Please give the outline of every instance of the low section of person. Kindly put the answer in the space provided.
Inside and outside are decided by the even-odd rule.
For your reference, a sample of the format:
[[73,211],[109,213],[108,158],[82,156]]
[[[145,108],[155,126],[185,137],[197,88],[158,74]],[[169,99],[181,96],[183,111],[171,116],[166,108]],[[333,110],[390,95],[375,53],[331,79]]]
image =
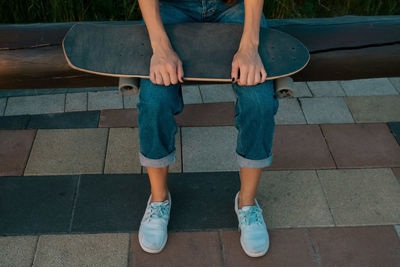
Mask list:
[[150,253],[158,253],[163,249],[167,241],[167,230],[171,206],[171,195],[167,186],[168,166],[176,161],[175,138],[177,126],[173,116],[183,111],[182,86],[184,74],[183,66],[178,54],[173,49],[163,25],[167,23],[200,22],[241,23],[244,27],[239,48],[232,61],[232,72],[233,88],[236,95],[235,112],[235,126],[238,131],[236,151],[237,161],[240,168],[241,188],[233,198],[233,210],[237,215],[241,234],[240,243],[246,254],[252,257],[264,256],[269,248],[269,238],[266,224],[262,215],[262,211],[255,197],[262,169],[272,164],[273,155],[271,151],[275,125],[274,116],[277,112],[279,104],[275,94],[273,81],[266,80],[268,70],[265,69],[258,53],[260,27],[267,27],[266,20],[262,12],[263,0],[139,0],[139,4],[149,35],[153,52],[150,65],[150,79],[141,79],[138,108],[139,114],[138,120],[139,128],[140,150],[139,155],[141,165],[147,167],[151,190],[146,209],[139,230],[139,241],[142,249]]

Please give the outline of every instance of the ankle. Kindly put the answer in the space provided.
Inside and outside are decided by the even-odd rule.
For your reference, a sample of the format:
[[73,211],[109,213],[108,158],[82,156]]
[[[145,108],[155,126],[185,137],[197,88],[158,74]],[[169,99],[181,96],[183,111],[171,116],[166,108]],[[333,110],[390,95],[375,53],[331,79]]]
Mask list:
[[152,193],[151,202],[150,200],[151,204],[153,202],[161,202],[169,199],[168,193],[168,189],[165,190],[156,192],[153,192],[152,190],[151,195]]
[[243,200],[240,194],[240,193],[239,191],[238,200],[238,208],[240,209],[244,206],[251,206],[255,205],[255,203],[254,199],[249,199],[243,198]]

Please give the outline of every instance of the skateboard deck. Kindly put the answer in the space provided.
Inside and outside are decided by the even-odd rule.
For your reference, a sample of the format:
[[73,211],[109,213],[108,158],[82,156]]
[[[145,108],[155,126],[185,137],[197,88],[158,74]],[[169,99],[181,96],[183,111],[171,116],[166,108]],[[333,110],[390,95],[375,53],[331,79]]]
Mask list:
[[[142,24],[131,24],[117,25],[77,23],[69,30],[62,43],[63,51],[69,65],[74,69],[94,74],[124,78],[149,78],[150,60],[153,53],[146,26]],[[231,65],[234,55],[238,50],[243,29],[243,24],[221,23],[181,23],[163,25],[174,49],[183,63],[184,75],[183,79],[188,81],[231,82]],[[267,74],[267,80],[280,78],[292,75],[301,70],[306,66],[310,58],[308,50],[300,41],[286,33],[268,28],[260,28],[259,45],[259,53]]]

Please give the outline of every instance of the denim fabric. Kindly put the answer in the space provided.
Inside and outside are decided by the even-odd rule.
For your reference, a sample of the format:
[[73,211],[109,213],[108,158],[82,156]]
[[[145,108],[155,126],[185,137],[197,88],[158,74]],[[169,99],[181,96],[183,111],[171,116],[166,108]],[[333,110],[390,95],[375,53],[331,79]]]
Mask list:
[[[139,156],[141,165],[151,167],[164,167],[176,162],[175,137],[177,126],[173,116],[182,112],[184,107],[181,84],[166,86],[154,84],[148,79],[141,79],[140,86],[139,101],[137,105],[139,113],[138,121],[139,129],[140,149]],[[236,95],[235,108],[235,126],[238,131],[236,153],[238,166],[248,168],[263,168],[272,164],[273,155],[271,151],[275,125],[274,116],[277,112],[279,106],[279,102],[275,94],[273,81],[267,81],[253,86],[241,86],[236,83],[233,84],[233,89]],[[162,0],[160,4],[160,12],[163,23],[202,22],[219,22],[244,24],[244,1],[240,0],[233,6],[227,6],[220,0]],[[266,18],[262,15],[260,26],[267,27]]]

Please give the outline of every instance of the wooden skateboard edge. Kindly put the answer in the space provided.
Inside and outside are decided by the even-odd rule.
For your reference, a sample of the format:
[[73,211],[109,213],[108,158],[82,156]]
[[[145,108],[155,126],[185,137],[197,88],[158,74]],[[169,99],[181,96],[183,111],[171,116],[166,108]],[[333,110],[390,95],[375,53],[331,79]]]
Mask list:
[[[67,63],[71,68],[75,70],[92,74],[97,75],[110,77],[121,78],[138,78],[149,79],[150,77],[151,76],[138,75],[134,75],[114,74],[98,72],[80,68],[72,64],[67,55],[65,48],[64,42],[67,36],[67,34],[63,37],[62,43],[62,47],[64,56],[66,59]],[[205,78],[187,77],[183,77],[183,80],[189,81],[212,82],[221,82],[232,83],[232,80],[228,78],[224,79],[225,78]],[[305,64],[299,69],[290,73],[285,74],[278,76],[269,77],[267,76],[266,80],[273,80],[293,75],[302,70],[307,66],[310,60],[310,55],[308,52],[308,58]],[[69,29],[71,30],[77,25],[80,23],[76,23]],[[305,48],[304,44],[303,45]]]

